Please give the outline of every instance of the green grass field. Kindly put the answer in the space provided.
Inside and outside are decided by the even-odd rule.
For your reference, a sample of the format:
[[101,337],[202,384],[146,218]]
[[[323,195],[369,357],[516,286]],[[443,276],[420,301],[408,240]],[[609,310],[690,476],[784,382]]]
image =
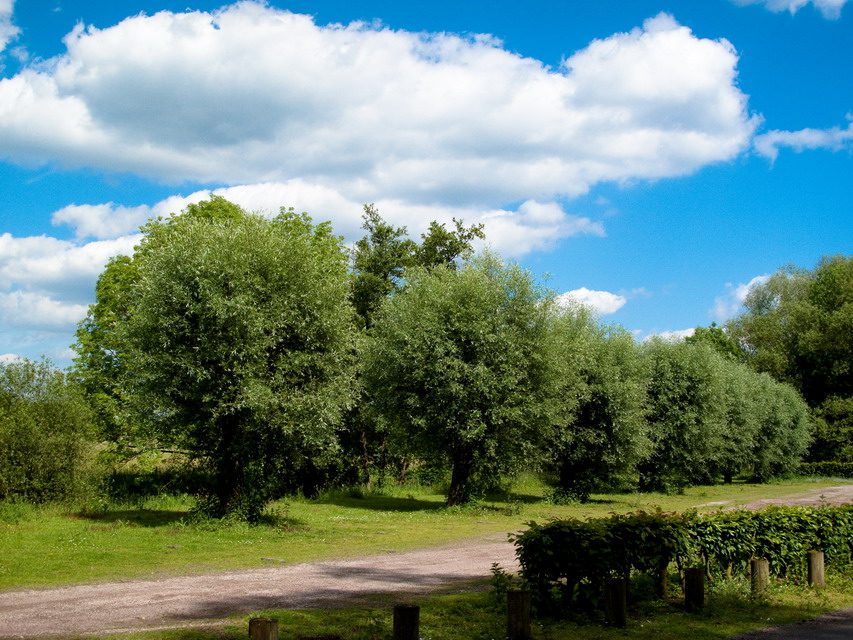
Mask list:
[[264,566],[272,561],[289,563],[367,555],[385,549],[405,550],[490,534],[521,530],[529,520],[543,521],[555,517],[588,517],[641,509],[683,510],[712,502],[739,505],[756,499],[789,495],[844,483],[837,480],[806,481],[764,485],[739,484],[690,488],[682,495],[642,494],[595,495],[591,504],[558,506],[542,500],[546,487],[531,477],[524,478],[509,494],[465,508],[445,508],[442,495],[422,487],[395,487],[379,493],[334,492],[315,500],[295,499],[279,501],[271,505],[269,515],[258,527],[239,523],[194,522],[189,515],[190,500],[177,498],[152,498],[139,505],[101,505],[83,510],[0,503],[0,589],[41,587],[83,582],[155,577]]

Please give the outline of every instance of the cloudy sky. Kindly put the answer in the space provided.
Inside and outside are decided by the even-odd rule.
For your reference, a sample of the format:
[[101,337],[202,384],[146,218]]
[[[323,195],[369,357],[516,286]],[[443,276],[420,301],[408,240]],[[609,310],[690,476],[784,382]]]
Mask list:
[[551,287],[596,307],[604,320],[622,324],[640,339],[654,333],[678,332],[733,316],[749,287],[786,262],[812,267],[823,254],[853,253],[853,8],[844,0],[558,0],[435,2],[304,0],[221,4],[204,0],[0,0],[0,357],[45,355],[62,365],[70,363],[74,328],[93,299],[94,283],[109,256],[132,251],[138,227],[151,215],[168,215],[214,191],[252,210],[270,212],[287,205],[328,221],[350,242],[360,236],[362,204],[375,203],[384,217],[418,235],[432,219],[485,223],[488,245],[545,278]]

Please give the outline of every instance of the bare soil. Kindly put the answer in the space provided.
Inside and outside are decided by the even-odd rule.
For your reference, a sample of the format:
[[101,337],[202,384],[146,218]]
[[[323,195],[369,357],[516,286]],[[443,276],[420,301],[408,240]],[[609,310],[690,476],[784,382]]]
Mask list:
[[[359,602],[391,604],[403,601],[411,595],[439,591],[470,590],[471,585],[489,576],[492,564],[497,563],[509,571],[517,568],[514,549],[503,534],[455,543],[451,545],[398,553],[390,550],[386,553],[354,560],[320,562],[195,576],[75,585],[45,589],[0,592],[0,638],[24,638],[48,635],[136,631],[213,624],[225,616],[265,609],[290,609],[339,606]],[[841,504],[853,502],[852,484],[771,500],[761,500],[748,504],[747,508],[759,509],[771,504]]]

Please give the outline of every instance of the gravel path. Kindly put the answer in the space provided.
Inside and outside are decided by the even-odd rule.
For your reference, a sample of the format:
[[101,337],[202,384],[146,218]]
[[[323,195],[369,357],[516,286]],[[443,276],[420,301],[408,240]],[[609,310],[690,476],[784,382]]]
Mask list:
[[[0,592],[0,638],[26,638],[40,635],[139,630],[196,625],[232,614],[271,608],[303,608],[362,601],[367,597],[386,598],[389,604],[404,599],[406,594],[424,593],[441,588],[463,587],[472,581],[489,575],[492,562],[511,570],[517,568],[513,547],[502,534],[485,538],[407,552],[389,553],[353,560],[320,562],[260,569],[161,579],[86,584],[44,589]],[[853,502],[852,484],[773,500],[761,500],[744,506],[748,508],[762,508],[769,504],[840,504]],[[837,624],[848,624],[853,616],[847,612]]]

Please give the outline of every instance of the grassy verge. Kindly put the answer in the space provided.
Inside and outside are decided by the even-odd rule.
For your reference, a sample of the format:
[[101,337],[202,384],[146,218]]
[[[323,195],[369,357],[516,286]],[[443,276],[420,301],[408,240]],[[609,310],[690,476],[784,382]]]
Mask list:
[[[739,484],[688,489],[683,495],[641,494],[596,495],[592,504],[555,506],[541,499],[547,489],[533,478],[525,478],[509,494],[465,508],[444,508],[442,495],[423,487],[400,487],[367,495],[358,491],[330,493],[316,500],[292,499],[272,504],[268,518],[259,526],[231,523],[194,522],[189,516],[189,499],[159,497],[134,505],[99,505],[85,509],[40,508],[0,503],[0,589],[52,586],[70,583],[204,573],[209,571],[258,567],[280,562],[291,563],[366,555],[387,549],[404,550],[446,543],[456,540],[520,530],[527,521],[561,517],[589,517],[640,509],[682,510],[714,502],[734,506],[761,498],[780,497],[838,485],[846,481],[807,481],[762,485]],[[704,509],[720,508],[712,504]]]
[[[853,574],[829,576],[827,590],[816,591],[800,585],[780,584],[772,586],[766,599],[757,601],[750,598],[746,580],[730,580],[710,587],[705,610],[698,614],[686,614],[677,600],[641,603],[631,609],[627,626],[623,629],[608,628],[598,619],[577,619],[572,621],[538,620],[533,623],[533,640],[606,640],[626,638],[637,640],[674,640],[688,637],[692,640],[716,640],[733,637],[755,629],[802,621],[830,611],[853,606]],[[336,609],[260,611],[245,617],[229,619],[225,625],[215,628],[170,630],[99,637],[108,640],[233,640],[245,638],[249,618],[257,616],[273,617],[279,620],[281,639],[288,640],[302,636],[334,635],[347,640],[390,640],[392,615],[389,604],[372,606]],[[484,640],[505,637],[505,613],[491,593],[481,592],[423,597],[413,602],[421,606],[420,636],[425,640]]]

